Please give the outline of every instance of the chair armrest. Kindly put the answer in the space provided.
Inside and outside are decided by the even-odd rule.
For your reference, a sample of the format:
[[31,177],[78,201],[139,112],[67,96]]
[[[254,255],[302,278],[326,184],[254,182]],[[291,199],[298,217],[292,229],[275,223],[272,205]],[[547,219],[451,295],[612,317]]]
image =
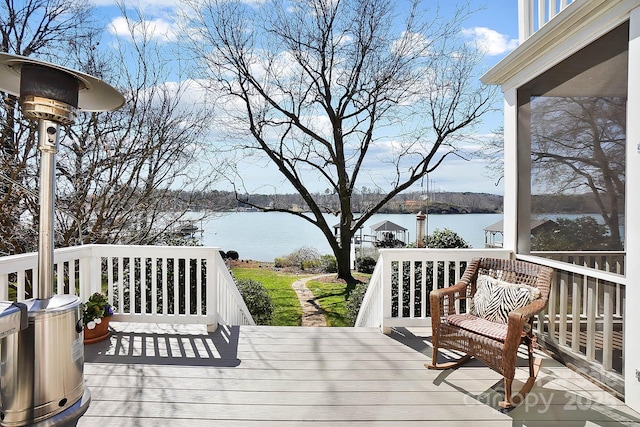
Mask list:
[[522,318],[526,321],[531,317],[543,310],[546,306],[548,301],[540,298],[533,301],[529,304],[524,307],[519,308],[513,311],[509,315],[509,319],[511,322],[511,315],[517,316]]
[[465,281],[460,281],[454,285],[449,287],[432,290],[430,293],[430,298],[435,297],[440,298],[464,291],[466,291],[466,287],[470,284]]
[[527,306],[514,310],[509,313],[507,334],[504,345],[503,352],[503,367],[510,376],[514,372],[517,356],[517,350],[522,340],[522,334],[525,326],[531,317],[541,311],[546,307],[548,300],[540,298],[531,302]]
[[[467,292],[468,282],[464,281],[461,281],[450,287],[432,290],[429,295],[430,303],[430,311],[432,322],[437,318],[439,323],[440,317],[454,313],[455,301],[466,297]],[[463,295],[461,297],[456,295]]]

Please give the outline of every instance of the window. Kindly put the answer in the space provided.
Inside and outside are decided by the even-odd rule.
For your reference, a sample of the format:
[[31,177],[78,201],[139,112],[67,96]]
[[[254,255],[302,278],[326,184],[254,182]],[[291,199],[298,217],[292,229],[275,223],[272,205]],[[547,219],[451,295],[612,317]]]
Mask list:
[[626,127],[627,75],[629,25],[625,23],[536,78],[518,90],[519,112],[518,144],[527,154],[526,158],[521,157],[520,171],[530,171],[530,199],[520,206],[531,207],[529,245],[530,251],[624,251],[625,161]]

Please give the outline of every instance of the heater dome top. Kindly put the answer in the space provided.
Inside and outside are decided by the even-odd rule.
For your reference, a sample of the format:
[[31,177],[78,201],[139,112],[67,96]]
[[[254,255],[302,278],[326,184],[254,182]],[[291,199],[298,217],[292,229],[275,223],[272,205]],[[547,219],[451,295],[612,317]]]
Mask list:
[[20,96],[21,79],[22,69],[23,65],[31,65],[66,73],[74,78],[78,81],[78,103],[77,108],[84,111],[94,112],[115,110],[124,104],[124,99],[123,95],[110,85],[101,80],[89,75],[54,64],[32,58],[4,53],[0,53],[0,90],[16,96]]

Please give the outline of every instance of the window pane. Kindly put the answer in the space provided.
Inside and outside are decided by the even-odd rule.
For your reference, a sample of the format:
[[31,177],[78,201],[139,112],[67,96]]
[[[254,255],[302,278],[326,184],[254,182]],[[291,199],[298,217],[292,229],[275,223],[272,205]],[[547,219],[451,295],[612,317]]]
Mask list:
[[[625,135],[626,99],[614,97],[536,97],[531,100],[532,212],[539,217],[551,217],[562,227],[554,227],[550,232],[534,235],[531,250],[622,250],[625,179]],[[572,214],[568,216],[557,217],[556,214]]]

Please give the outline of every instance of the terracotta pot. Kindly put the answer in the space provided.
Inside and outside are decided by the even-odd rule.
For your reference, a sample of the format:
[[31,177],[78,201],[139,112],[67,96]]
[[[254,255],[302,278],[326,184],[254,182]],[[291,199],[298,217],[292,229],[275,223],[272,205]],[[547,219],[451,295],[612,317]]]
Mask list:
[[88,329],[86,325],[84,327],[84,343],[89,344],[97,342],[102,341],[108,338],[110,334],[109,325],[110,317],[104,317],[99,325],[97,323],[94,329]]

